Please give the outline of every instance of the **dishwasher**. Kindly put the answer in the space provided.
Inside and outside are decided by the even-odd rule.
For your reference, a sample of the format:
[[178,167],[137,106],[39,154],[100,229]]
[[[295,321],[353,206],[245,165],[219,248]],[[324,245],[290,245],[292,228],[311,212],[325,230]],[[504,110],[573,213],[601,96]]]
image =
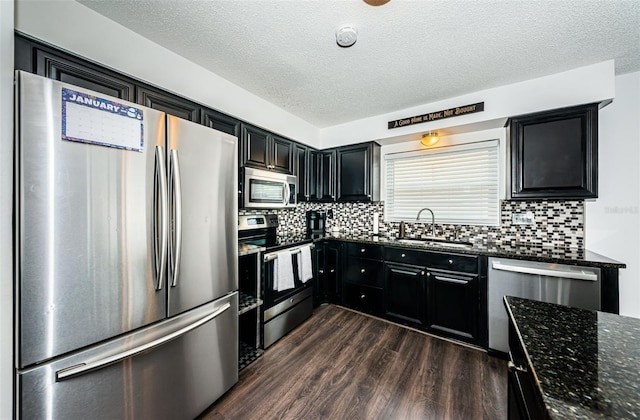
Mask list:
[[517,260],[492,257],[489,261],[488,280],[488,317],[489,349],[508,353],[508,317],[503,300],[503,296],[511,296],[593,310],[600,310],[600,268],[587,267]]

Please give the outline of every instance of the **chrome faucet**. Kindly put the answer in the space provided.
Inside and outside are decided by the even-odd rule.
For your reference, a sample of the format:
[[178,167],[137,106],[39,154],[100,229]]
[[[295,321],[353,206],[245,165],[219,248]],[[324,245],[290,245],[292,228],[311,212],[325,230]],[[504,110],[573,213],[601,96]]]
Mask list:
[[431,236],[434,237],[435,237],[435,216],[432,210],[428,208],[423,208],[421,209],[420,209],[416,217],[416,221],[419,221],[421,213],[425,210],[429,211],[431,214]]

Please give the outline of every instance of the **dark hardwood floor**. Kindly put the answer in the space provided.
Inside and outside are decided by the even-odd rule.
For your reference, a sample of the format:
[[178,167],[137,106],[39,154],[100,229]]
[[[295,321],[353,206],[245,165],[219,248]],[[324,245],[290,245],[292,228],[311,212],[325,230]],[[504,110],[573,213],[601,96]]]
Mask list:
[[239,383],[200,416],[202,420],[251,419],[502,419],[507,418],[507,375],[506,362],[489,356],[483,352],[439,339],[333,305],[319,307],[310,319],[267,350],[263,356],[241,372]]

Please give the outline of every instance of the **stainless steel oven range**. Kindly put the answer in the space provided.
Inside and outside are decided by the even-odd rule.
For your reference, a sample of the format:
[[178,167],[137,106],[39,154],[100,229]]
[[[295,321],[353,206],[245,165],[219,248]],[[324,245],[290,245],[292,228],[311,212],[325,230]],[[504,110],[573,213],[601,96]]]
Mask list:
[[[240,244],[253,244],[267,248],[261,257],[264,264],[262,270],[262,283],[261,292],[264,303],[262,307],[263,343],[263,348],[267,348],[309,317],[312,312],[312,301],[313,279],[304,282],[300,280],[299,270],[302,248],[307,247],[314,247],[310,240],[303,237],[286,239],[277,237],[278,216],[274,214],[239,215],[238,239]],[[274,266],[278,256],[286,259],[277,263],[290,264],[293,272],[293,287],[284,289],[276,285],[277,281]]]

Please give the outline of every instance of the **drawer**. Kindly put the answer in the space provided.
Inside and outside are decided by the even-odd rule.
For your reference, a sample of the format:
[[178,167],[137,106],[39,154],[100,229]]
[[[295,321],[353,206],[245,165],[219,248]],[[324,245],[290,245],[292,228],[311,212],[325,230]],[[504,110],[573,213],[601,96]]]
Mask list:
[[351,243],[347,243],[347,255],[373,259],[382,259],[383,252],[382,251],[382,246],[378,245],[367,244]]
[[447,270],[471,273],[477,273],[478,269],[478,257],[474,256],[428,251],[422,251],[396,247],[385,247],[385,261],[397,262]]
[[367,313],[377,315],[383,315],[383,298],[382,289],[356,284],[344,283],[344,305],[353,309]]
[[385,251],[384,260],[387,261],[409,264],[426,267],[428,264],[430,253],[426,251],[413,250],[407,248],[385,247]]
[[383,275],[383,265],[382,261],[348,256],[344,267],[343,276],[343,281],[379,287],[382,287]]
[[474,256],[455,254],[434,252],[430,253],[428,267],[469,273],[478,273],[478,257]]

